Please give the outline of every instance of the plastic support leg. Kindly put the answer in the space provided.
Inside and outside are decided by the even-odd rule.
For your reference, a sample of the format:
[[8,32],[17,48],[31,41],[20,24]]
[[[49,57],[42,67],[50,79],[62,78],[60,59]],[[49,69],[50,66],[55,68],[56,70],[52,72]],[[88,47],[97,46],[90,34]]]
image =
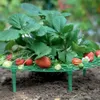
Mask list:
[[86,69],[83,69],[83,76],[86,76]]
[[12,68],[12,82],[13,92],[16,92],[16,68]]
[[68,74],[68,91],[71,92],[72,90],[72,71],[69,71]]

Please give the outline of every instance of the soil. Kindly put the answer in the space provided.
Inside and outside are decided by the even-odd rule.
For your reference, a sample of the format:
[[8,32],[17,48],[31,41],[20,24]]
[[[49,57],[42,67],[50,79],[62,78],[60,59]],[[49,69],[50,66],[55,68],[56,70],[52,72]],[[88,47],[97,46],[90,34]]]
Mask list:
[[46,73],[42,74],[44,73],[21,72],[17,72],[17,92],[15,93],[12,92],[11,75],[12,74],[8,71],[3,69],[0,69],[0,100],[100,100],[100,68],[93,68],[95,69],[91,69],[87,70],[86,78],[82,76],[82,71],[77,71],[73,73],[73,90],[72,92],[68,92],[67,89],[67,77],[65,73],[58,73],[60,74],[54,73],[56,74],[48,73],[48,74]]

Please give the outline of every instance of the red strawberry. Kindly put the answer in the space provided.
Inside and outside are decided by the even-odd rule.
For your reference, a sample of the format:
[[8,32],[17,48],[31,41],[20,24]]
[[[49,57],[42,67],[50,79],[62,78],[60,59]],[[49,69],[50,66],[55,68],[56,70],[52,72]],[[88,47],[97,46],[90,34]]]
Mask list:
[[32,65],[33,61],[32,59],[27,59],[25,62],[26,65],[28,66]]
[[96,56],[99,57],[100,57],[100,50],[97,50],[95,53]]
[[72,64],[77,65],[81,64],[82,62],[82,60],[78,58],[73,58],[72,60]]
[[84,55],[86,56],[84,57],[88,57],[90,60],[90,62],[93,61],[94,57],[94,53],[92,52],[90,52]]
[[20,65],[24,64],[24,61],[26,60],[22,59],[18,58],[20,59],[16,59],[16,65]]
[[6,56],[6,59],[10,61],[12,58],[12,54],[10,54]]
[[38,59],[34,62],[41,68],[49,68],[51,65],[51,61],[49,57],[44,56],[44,57]]

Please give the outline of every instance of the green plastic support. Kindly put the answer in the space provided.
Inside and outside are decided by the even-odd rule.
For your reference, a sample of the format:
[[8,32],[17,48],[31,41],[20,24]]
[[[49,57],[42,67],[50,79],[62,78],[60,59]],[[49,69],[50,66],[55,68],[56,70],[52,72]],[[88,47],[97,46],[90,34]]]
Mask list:
[[71,92],[72,90],[72,71],[68,71],[67,74],[68,72],[68,91]]
[[83,76],[86,76],[86,69],[83,69]]
[[12,82],[13,92],[16,92],[16,67],[12,66]]
[[83,71],[83,76],[86,76],[86,70],[90,68],[100,67],[100,58],[95,58],[92,62],[84,63],[84,65],[83,69],[81,69],[78,67],[71,64],[67,65],[66,64],[62,64],[62,69],[58,70],[55,69],[54,66],[51,66],[51,67],[47,69],[43,69],[36,65],[33,65],[29,67],[30,66],[17,67],[19,66],[13,65],[12,66],[8,68],[9,67],[0,66],[0,68],[4,68],[11,71],[12,73],[12,84],[13,92],[16,92],[16,72],[19,71],[26,71],[41,72],[64,72],[68,74],[68,91],[71,92],[72,90],[72,75],[74,71],[81,70]]

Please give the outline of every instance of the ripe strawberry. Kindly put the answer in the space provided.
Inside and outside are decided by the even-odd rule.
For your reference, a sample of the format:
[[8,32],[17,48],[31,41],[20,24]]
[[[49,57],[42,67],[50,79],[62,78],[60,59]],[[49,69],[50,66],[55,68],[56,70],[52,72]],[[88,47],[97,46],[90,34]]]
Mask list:
[[81,64],[82,62],[82,60],[78,58],[73,58],[72,60],[72,64],[77,65]]
[[10,54],[6,56],[6,59],[10,61],[12,58],[12,54]]
[[90,62],[94,60],[94,53],[92,52],[88,52],[90,53],[85,54],[85,57],[88,57],[90,60]]
[[97,50],[95,53],[96,56],[99,57],[100,57],[100,50]]
[[28,66],[32,65],[33,61],[31,58],[29,60],[28,58],[25,62],[26,65]]
[[44,57],[37,59],[35,62],[39,67],[44,68],[49,68],[51,65],[51,61],[49,57],[44,56]]
[[17,64],[15,65],[22,65],[23,64],[25,60],[23,59],[18,58],[18,60],[17,58],[15,63]]

